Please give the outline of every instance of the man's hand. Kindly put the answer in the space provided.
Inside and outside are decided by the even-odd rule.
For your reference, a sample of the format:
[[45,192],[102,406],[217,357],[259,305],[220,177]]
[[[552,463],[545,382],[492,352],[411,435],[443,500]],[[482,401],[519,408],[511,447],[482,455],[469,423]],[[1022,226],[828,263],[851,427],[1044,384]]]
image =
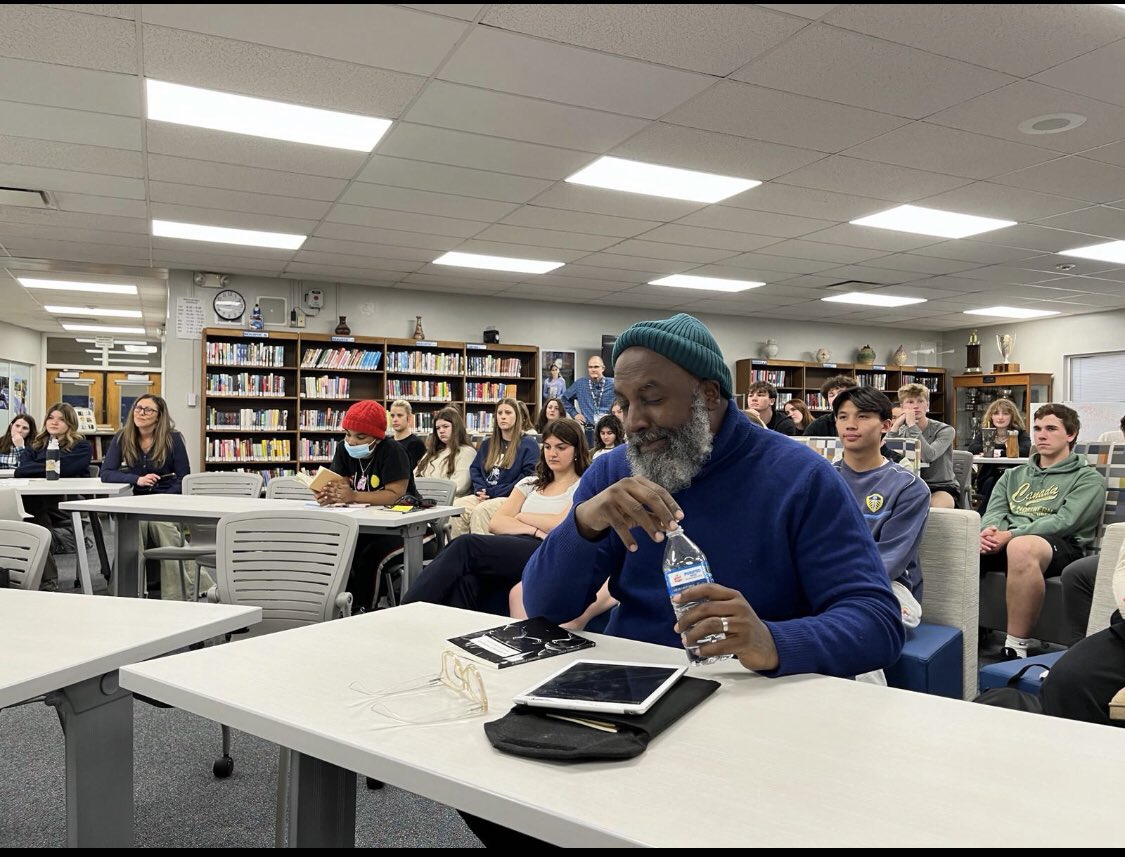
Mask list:
[[321,490],[314,493],[318,504],[323,506],[341,503],[355,502],[355,492],[345,480],[335,480],[330,482]]
[[903,415],[902,415],[905,420],[905,424],[909,427],[915,427],[917,424],[917,419],[913,410],[909,409],[904,409]]
[[1000,551],[1010,542],[1013,537],[1012,533],[1007,531],[1000,531],[994,526],[990,526],[981,531],[980,538],[980,553],[985,554],[993,554]]
[[613,528],[629,551],[635,551],[638,545],[629,530],[636,527],[642,527],[652,540],[658,542],[663,541],[663,532],[684,517],[681,509],[669,493],[661,486],[642,477],[628,477],[617,482],[575,508],[575,519],[579,532],[587,539],[599,538],[607,529]]
[[23,449],[25,445],[25,440],[23,436],[20,432],[17,426],[13,424],[10,430],[10,438],[13,445],[16,449]]
[[148,473],[139,477],[136,484],[140,487],[147,488],[151,488],[159,482],[159,475],[155,473]]
[[905,410],[904,413],[899,415],[899,417],[895,418],[889,430],[889,431],[893,431],[898,429],[902,427],[905,423],[906,417]]
[[575,419],[579,424],[584,425],[588,422],[585,417],[581,412],[576,412]]
[[688,588],[673,598],[678,603],[702,602],[681,615],[673,629],[682,636],[685,648],[694,647],[699,639],[726,632],[724,640],[700,645],[697,651],[700,658],[729,654],[734,654],[745,668],[758,671],[777,669],[779,662],[779,656],[770,632],[740,592],[716,583],[707,583]]

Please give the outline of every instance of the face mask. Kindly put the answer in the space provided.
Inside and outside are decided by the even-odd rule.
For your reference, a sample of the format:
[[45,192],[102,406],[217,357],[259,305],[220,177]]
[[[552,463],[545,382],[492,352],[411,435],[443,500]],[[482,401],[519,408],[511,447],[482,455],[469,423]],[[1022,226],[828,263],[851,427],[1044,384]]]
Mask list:
[[361,459],[370,455],[372,451],[371,445],[367,444],[357,444],[355,445],[344,442],[344,447],[348,455],[356,459]]

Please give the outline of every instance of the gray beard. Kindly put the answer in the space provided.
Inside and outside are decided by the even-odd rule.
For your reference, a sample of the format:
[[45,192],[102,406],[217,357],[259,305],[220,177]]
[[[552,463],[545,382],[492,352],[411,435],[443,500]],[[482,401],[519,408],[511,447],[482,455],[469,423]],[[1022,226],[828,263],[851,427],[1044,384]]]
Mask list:
[[[633,474],[654,482],[671,493],[675,493],[688,487],[711,455],[713,442],[708,411],[704,397],[698,390],[693,398],[689,422],[679,429],[655,428],[628,436],[627,456]],[[668,441],[664,447],[652,452],[642,452],[639,447],[661,439]]]

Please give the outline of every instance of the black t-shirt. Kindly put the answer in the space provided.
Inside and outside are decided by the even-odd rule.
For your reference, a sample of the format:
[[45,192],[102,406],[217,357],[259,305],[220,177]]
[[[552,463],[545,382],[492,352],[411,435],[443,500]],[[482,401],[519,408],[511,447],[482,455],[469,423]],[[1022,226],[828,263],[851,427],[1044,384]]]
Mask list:
[[371,456],[363,459],[356,459],[347,454],[342,439],[337,445],[330,468],[332,471],[348,478],[352,488],[357,491],[374,491],[383,490],[386,485],[393,482],[404,480],[408,482],[405,493],[417,494],[416,488],[411,467],[405,451],[399,443],[386,440],[380,441],[376,446]]
[[400,440],[396,440],[406,451],[410,466],[412,469],[416,468],[419,462],[424,455],[426,450],[425,443],[417,434],[413,433]]
[[765,425],[769,429],[790,436],[797,434],[797,429],[792,419],[782,411],[774,409],[770,421]]

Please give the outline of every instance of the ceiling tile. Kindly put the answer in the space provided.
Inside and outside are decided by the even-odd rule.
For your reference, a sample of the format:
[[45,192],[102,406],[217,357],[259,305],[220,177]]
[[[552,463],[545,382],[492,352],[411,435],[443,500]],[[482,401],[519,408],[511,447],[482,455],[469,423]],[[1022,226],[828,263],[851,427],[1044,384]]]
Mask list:
[[1117,75],[1125,60],[1125,42],[1119,41],[1096,49],[1035,75],[1032,81],[1125,107],[1125,94],[1117,83]]
[[926,52],[835,29],[821,24],[812,24],[764,57],[752,62],[732,75],[736,79],[766,87],[810,96],[894,115],[918,119],[1011,82],[1012,77]]
[[643,194],[627,193],[571,183],[560,182],[535,198],[534,205],[550,208],[635,219],[673,221],[685,215],[704,208],[705,204],[664,198]]
[[338,204],[332,207],[327,219],[332,222],[387,229],[393,229],[442,236],[455,236],[466,238],[476,234],[488,224],[479,222],[421,214]]
[[646,240],[633,239],[621,242],[610,249],[613,254],[643,257],[647,260],[667,260],[700,263],[715,262],[733,256],[733,251],[669,243],[664,244]]
[[141,89],[137,77],[131,74],[113,73],[53,64],[49,62],[34,62],[9,58],[0,56],[0,100],[136,117],[141,116]]
[[331,206],[330,202],[284,196],[254,193],[199,186],[188,186],[155,181],[150,181],[149,186],[149,198],[154,202],[170,203],[216,209],[220,209],[310,220],[319,220],[326,215]]
[[655,241],[699,247],[742,252],[752,251],[778,242],[778,238],[717,229],[707,229],[677,224],[667,224],[643,234],[643,241]]
[[1043,194],[989,182],[976,182],[954,190],[917,200],[916,204],[932,208],[994,218],[1021,221],[1031,221],[1057,214],[1087,207],[1087,203],[1074,199]]
[[575,250],[599,251],[618,243],[619,238],[559,231],[504,225],[493,225],[482,231],[477,237],[481,240],[531,245],[546,248],[558,247]]
[[344,223],[324,222],[317,227],[314,233],[317,237],[378,244],[383,243],[394,246],[428,249],[442,251],[451,249],[460,243],[460,237],[406,231],[390,228],[378,228]]
[[1051,162],[1021,170],[993,179],[999,183],[1036,191],[1081,199],[1091,202],[1108,202],[1125,197],[1125,169],[1073,156],[1067,156]]
[[132,22],[82,14],[28,4],[5,4],[0,7],[0,56],[130,74],[137,74],[136,28]]
[[889,205],[885,200],[840,194],[822,190],[772,182],[767,183],[722,201],[725,206],[751,209],[832,221],[848,221],[886,209]]
[[855,248],[865,248],[896,252],[913,250],[936,243],[940,240],[933,237],[871,227],[849,224],[838,225],[807,235],[808,240],[822,243],[839,244]]
[[126,117],[11,102],[0,102],[0,134],[26,138],[41,139],[137,151],[141,150],[141,120]]
[[460,252],[506,257],[558,262],[569,262],[584,258],[589,251],[561,248],[557,248],[483,240],[478,237],[466,241],[455,249]]
[[461,20],[470,21],[474,20],[486,4],[464,3],[466,4],[398,4],[406,7],[415,9],[419,11],[456,18]]
[[789,256],[800,259],[841,263],[856,263],[887,255],[884,251],[813,242],[806,240],[793,240],[772,245],[760,251],[765,255]]
[[[727,266],[770,272],[769,280],[776,279],[777,274],[810,274],[829,269],[838,263],[834,261],[823,261],[777,255],[767,255],[763,253],[748,252],[724,260],[723,264]],[[777,247],[786,242],[780,242],[771,246]]]
[[1082,245],[1087,242],[1084,236],[1058,229],[1051,229],[1034,225],[1020,224],[1013,227],[979,235],[965,240],[976,243],[997,244],[1009,247],[1022,248],[1054,253],[1060,250]]
[[909,202],[968,184],[969,179],[840,156],[832,156],[786,175],[780,183],[902,202]]
[[157,219],[230,228],[271,231],[292,234],[307,234],[316,224],[316,220],[291,218],[259,213],[252,213],[158,202],[153,201],[150,207],[152,219]]
[[[1115,240],[1125,240],[1125,210],[1103,206],[1096,206],[1085,209],[1038,220],[1035,225],[1044,227],[1061,229]],[[1071,246],[1084,246],[1091,243],[1101,243],[1095,240]]]
[[587,234],[614,236],[624,238],[632,237],[660,225],[656,222],[591,214],[584,214],[532,205],[525,205],[503,219],[506,224],[577,232]]
[[0,136],[0,162],[19,165],[52,168],[65,163],[68,168],[78,171],[138,178],[145,177],[144,162],[140,152],[22,137]]
[[705,209],[680,219],[679,224],[781,237],[798,237],[834,225],[829,221],[817,220],[752,210],[731,208],[719,205],[711,205]]
[[362,256],[378,259],[424,262],[432,262],[441,252],[424,248],[409,247],[312,237],[303,244],[300,252],[314,252],[324,254],[339,254],[343,256]]
[[339,199],[342,204],[366,206],[473,220],[485,222],[497,220],[517,209],[517,204],[403,188],[390,187],[353,181]]
[[291,173],[159,155],[149,155],[149,173],[152,180],[181,184],[299,197],[325,201],[335,201],[345,186],[345,181],[321,176],[307,176]]
[[10,165],[0,165],[0,186],[63,192],[67,191],[85,194],[141,199],[145,198],[144,183],[142,179],[37,167]]

